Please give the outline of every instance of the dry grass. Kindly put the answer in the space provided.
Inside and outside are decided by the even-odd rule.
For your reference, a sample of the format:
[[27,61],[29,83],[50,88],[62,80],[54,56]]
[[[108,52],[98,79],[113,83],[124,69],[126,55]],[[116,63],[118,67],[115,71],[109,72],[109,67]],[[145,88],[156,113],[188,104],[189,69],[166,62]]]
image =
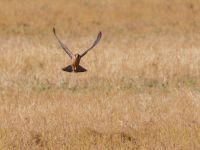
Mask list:
[[[135,149],[200,149],[200,43],[200,19],[199,2],[195,0],[176,0],[172,1],[146,0],[137,1],[133,0],[104,0],[99,2],[90,0],[75,0],[71,1],[59,0],[54,2],[49,0],[38,1],[14,0],[0,0],[0,39],[1,45],[0,54],[0,149]],[[70,61],[56,42],[51,32],[53,26],[56,27],[61,37],[74,52],[89,47],[100,29],[103,33],[103,38],[99,45],[82,60],[82,65],[88,69],[87,73],[70,74],[62,71],[61,68],[66,66]]]

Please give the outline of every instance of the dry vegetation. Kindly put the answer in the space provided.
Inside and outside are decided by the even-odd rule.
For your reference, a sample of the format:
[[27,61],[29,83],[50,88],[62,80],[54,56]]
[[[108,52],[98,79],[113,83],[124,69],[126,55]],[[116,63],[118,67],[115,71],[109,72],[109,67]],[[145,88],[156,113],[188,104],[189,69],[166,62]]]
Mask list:
[[[0,0],[0,111],[0,149],[79,149],[155,149],[159,150],[163,149],[188,149],[200,149],[200,10],[200,2],[196,0],[123,0],[104,0],[100,1],[84,0],[59,0],[55,1],[45,0]],[[65,43],[75,52],[89,47],[100,29],[103,33],[103,39],[95,49],[88,53],[82,61],[82,65],[88,69],[88,73],[81,73],[73,74],[64,72],[60,69],[66,66],[70,61],[53,37],[51,29],[54,25]]]

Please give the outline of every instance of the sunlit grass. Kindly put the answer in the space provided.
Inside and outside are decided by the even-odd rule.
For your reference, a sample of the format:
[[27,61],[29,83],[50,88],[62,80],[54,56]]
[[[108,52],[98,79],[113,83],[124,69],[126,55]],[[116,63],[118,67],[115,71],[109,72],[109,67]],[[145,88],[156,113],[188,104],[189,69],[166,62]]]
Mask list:
[[[0,149],[135,149],[200,149],[200,143],[200,47],[200,38],[198,34],[200,30],[199,19],[199,2],[187,0],[183,1],[177,0],[173,2],[153,0],[149,1],[145,0],[139,1],[126,0],[122,2],[118,0],[89,1],[70,1],[60,0],[55,2],[47,0],[41,1],[29,1],[23,0],[13,1],[0,1],[0,40],[1,44],[0,51]],[[53,37],[51,29],[55,26],[63,42],[74,52],[81,52],[91,45],[97,34],[101,30],[103,34],[101,42],[81,60],[81,65],[88,69],[87,73],[67,73],[61,69],[70,64],[70,60]]]

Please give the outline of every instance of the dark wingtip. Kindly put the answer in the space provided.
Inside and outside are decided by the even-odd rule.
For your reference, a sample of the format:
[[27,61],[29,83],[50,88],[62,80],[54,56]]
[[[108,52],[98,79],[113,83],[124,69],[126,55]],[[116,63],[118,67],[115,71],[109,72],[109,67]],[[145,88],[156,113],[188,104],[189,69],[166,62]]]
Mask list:
[[55,28],[53,26],[53,31],[55,34]]
[[100,40],[102,36],[102,32],[100,30],[97,36],[97,40]]
[[102,36],[102,32],[100,30],[99,35]]

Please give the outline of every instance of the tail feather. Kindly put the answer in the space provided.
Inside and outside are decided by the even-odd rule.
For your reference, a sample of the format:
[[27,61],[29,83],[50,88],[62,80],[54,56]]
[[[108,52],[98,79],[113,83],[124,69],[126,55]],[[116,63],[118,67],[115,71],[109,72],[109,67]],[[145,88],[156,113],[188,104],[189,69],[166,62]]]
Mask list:
[[[72,67],[73,66],[69,65],[61,70],[68,72],[73,72]],[[87,70],[83,67],[79,65],[77,68],[78,69],[74,72],[86,72]]]
[[61,70],[68,72],[72,72],[72,67],[73,66],[69,65]]

